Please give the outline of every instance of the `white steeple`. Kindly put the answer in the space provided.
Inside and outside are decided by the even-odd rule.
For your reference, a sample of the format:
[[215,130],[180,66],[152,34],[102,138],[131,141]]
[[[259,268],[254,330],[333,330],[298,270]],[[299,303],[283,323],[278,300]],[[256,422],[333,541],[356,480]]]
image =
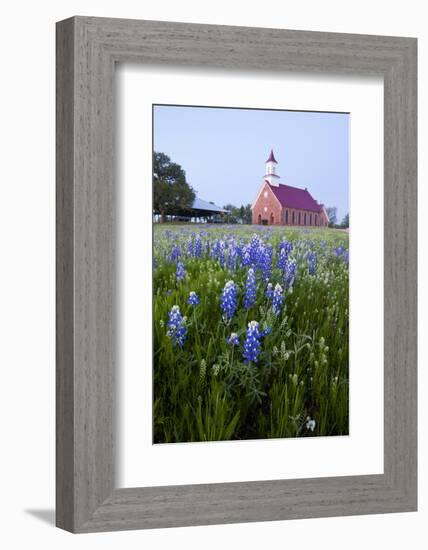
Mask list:
[[278,164],[276,160],[272,148],[270,154],[266,162],[266,172],[264,178],[270,185],[275,186],[279,186],[279,176],[276,172],[276,165]]

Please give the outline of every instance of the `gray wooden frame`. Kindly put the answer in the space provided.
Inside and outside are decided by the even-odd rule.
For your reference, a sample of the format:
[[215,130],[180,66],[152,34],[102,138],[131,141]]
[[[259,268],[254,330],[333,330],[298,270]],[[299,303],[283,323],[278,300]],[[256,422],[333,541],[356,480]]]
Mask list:
[[[413,511],[417,508],[416,270],[417,238],[416,202],[417,116],[416,39],[147,21],[76,17],[57,23],[57,477],[57,526],[73,532],[84,532],[272,520],[311,517]],[[115,435],[114,431],[115,297],[115,217],[113,101],[115,62],[203,66],[254,71],[307,71],[381,75],[384,79],[384,253],[384,338],[384,474],[376,475],[166,487],[116,489],[114,485]]]

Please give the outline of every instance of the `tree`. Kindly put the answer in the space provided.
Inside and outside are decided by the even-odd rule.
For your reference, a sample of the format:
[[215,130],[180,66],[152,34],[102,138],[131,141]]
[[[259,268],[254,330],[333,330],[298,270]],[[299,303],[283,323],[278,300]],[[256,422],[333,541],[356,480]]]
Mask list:
[[190,210],[195,198],[195,193],[191,186],[187,183],[185,172],[180,165],[170,161],[170,157],[161,152],[154,152],[153,157],[153,187],[154,191],[153,203],[154,211],[161,215],[161,221],[164,222],[167,214],[179,214]]
[[337,208],[335,207],[327,207],[326,210],[327,214],[329,218],[329,225],[330,227],[336,225],[337,221]]
[[243,224],[252,224],[252,215],[251,204],[243,205],[237,207],[231,204],[227,204],[222,207],[230,212],[229,217],[229,221],[232,223],[237,223],[238,220],[241,220]]
[[237,208],[233,205],[229,203],[225,205],[224,204],[223,209],[228,211],[227,218],[228,223],[233,223],[233,224],[237,223],[237,218],[240,216],[237,216]]
[[251,204],[247,204],[244,208],[244,213],[243,222],[246,224],[251,224],[252,222],[252,213]]
[[241,205],[240,209],[239,207],[239,216],[243,222],[244,224],[245,222],[245,209],[244,205]]
[[349,213],[347,213],[345,217],[343,219],[341,223],[341,227],[345,228],[349,228]]

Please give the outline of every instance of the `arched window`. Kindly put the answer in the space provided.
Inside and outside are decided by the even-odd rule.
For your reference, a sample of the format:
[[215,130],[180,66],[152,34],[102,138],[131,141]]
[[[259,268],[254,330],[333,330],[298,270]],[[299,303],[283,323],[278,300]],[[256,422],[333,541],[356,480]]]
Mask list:
[[288,209],[286,209],[285,212],[285,224],[289,225],[288,224]]
[[262,222],[262,218],[260,213],[258,216],[258,224],[261,224]]
[[312,225],[312,213],[310,213],[309,218],[309,225]]
[[292,225],[296,224],[295,223],[295,212],[293,209],[292,214]]
[[273,225],[274,223],[274,217],[273,213],[271,213],[270,220],[270,224]]
[[305,211],[304,216],[304,224],[306,227],[307,220],[307,216]]
[[318,218],[316,213],[315,215],[315,226],[319,225],[318,224]]
[[299,210],[298,215],[298,225],[301,225],[301,213]]

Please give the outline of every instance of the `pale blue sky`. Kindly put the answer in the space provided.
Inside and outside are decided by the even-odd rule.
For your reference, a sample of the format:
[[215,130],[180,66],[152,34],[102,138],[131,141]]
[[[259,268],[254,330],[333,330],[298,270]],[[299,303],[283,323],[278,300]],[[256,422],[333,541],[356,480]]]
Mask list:
[[281,183],[308,189],[314,198],[328,206],[336,206],[338,210],[338,221],[342,219],[348,211],[349,125],[349,115],[340,113],[211,108],[156,105],[154,109],[154,150],[167,154],[185,170],[187,179],[201,199],[213,202],[221,206],[230,203],[237,205],[252,203],[256,197],[261,185],[267,158],[272,147],[278,164],[277,170]]

